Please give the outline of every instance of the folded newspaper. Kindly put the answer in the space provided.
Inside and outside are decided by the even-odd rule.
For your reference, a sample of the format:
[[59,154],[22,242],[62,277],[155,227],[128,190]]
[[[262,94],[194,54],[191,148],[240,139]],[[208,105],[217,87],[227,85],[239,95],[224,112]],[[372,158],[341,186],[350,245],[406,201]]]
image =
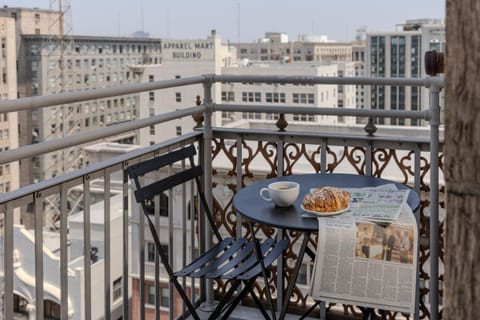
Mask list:
[[402,208],[407,202],[409,191],[409,189],[404,189],[400,190],[393,184],[387,184],[372,188],[366,188],[346,189],[351,193],[350,208],[351,214],[356,217],[381,222],[391,222],[397,220],[401,212]]
[[[319,228],[316,256],[309,291],[312,298],[316,300],[413,313],[415,308],[415,292],[417,276],[418,246],[418,232],[416,219],[406,201],[408,191],[396,190],[395,185],[385,185],[378,188],[358,189],[350,189],[352,196],[351,211],[331,218],[318,218]],[[376,221],[388,221],[388,224],[377,223]]]

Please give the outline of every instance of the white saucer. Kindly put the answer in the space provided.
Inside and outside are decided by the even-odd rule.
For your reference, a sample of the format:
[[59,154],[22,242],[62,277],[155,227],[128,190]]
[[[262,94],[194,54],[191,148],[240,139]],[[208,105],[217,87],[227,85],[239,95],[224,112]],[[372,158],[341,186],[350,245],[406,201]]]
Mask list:
[[349,205],[345,208],[341,210],[330,212],[320,212],[316,211],[308,210],[304,208],[303,204],[301,204],[301,209],[307,212],[316,216],[330,216],[337,215],[344,212],[348,211],[350,207],[350,205]]

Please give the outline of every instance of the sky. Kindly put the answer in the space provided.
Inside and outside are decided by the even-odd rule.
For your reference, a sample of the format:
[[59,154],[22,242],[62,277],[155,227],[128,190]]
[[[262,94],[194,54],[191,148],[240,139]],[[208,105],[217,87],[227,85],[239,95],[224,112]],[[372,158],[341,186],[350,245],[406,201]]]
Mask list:
[[[130,0],[70,0],[73,31],[74,35],[127,36],[138,30],[149,32],[151,37],[162,38],[179,38],[183,39],[206,38],[214,28],[224,42],[253,42],[264,36],[265,32],[279,32],[286,33],[290,40],[297,40],[299,35],[326,35],[329,40],[342,41],[350,41],[354,39],[357,28],[366,27],[367,31],[392,31],[409,19],[434,18],[445,19],[445,0],[291,0],[287,1],[259,0]],[[52,0],[1,0],[0,4],[4,6],[48,9]],[[55,7],[58,11],[58,0]]]

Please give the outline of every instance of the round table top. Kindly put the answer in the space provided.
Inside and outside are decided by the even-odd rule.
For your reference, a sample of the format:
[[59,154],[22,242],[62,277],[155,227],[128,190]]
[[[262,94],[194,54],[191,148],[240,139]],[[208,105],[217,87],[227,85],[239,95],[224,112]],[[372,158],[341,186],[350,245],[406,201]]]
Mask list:
[[[237,211],[243,216],[257,222],[279,228],[306,231],[318,231],[318,223],[316,218],[308,217],[302,217],[303,211],[300,206],[304,195],[308,193],[311,188],[316,188],[324,186],[331,186],[343,188],[351,188],[374,187],[389,183],[394,183],[400,189],[404,189],[408,188],[407,186],[387,180],[364,175],[346,174],[304,174],[300,175],[295,175],[285,176],[264,180],[246,187],[237,192],[233,199],[233,205]],[[260,196],[260,190],[275,181],[294,181],[300,184],[300,190],[298,198],[292,206],[286,207],[278,207],[274,203],[263,200]],[[418,195],[414,190],[410,189],[409,196],[407,201],[413,212],[420,206],[420,199]]]

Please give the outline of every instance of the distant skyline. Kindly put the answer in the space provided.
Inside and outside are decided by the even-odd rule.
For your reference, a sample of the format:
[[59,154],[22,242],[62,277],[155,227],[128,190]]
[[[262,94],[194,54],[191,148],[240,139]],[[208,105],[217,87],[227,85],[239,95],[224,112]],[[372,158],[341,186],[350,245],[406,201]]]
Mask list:
[[[264,36],[265,32],[280,32],[288,34],[289,40],[296,40],[299,35],[326,35],[329,40],[342,41],[350,41],[354,39],[356,29],[366,26],[367,32],[378,31],[394,31],[397,25],[405,23],[408,19],[445,19],[445,0],[363,0],[340,0],[330,1],[308,0],[286,1],[260,0],[210,0],[204,1],[192,0],[174,1],[140,0],[71,0],[73,35],[127,36],[136,31],[142,30],[149,33],[152,38],[206,38],[214,28],[224,42],[252,42]],[[11,0],[0,2],[2,6],[48,9],[50,0]],[[58,11],[58,0],[56,7]]]

